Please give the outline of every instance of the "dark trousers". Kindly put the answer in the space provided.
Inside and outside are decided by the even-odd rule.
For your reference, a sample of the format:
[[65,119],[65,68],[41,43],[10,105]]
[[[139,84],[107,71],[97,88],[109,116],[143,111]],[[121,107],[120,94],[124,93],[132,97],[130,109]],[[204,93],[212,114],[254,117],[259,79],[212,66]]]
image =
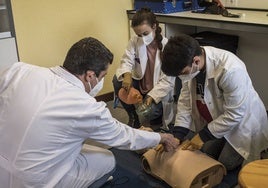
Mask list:
[[241,168],[244,158],[224,139],[226,138],[220,138],[222,139],[217,139],[209,141],[205,143],[202,149],[203,152],[222,163],[225,167],[227,171],[227,173],[224,177],[221,183],[217,186],[215,188],[229,188],[233,187],[238,184],[238,174]]

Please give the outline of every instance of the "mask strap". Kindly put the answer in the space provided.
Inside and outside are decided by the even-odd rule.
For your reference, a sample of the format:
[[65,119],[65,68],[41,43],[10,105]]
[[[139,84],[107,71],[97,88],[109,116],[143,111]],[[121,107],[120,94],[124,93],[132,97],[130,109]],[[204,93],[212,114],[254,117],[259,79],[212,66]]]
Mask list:
[[95,77],[97,81],[97,82],[96,86],[99,82],[99,81],[98,77]]
[[[88,82],[90,89],[91,92],[92,88],[92,87],[90,82]],[[99,81],[96,75],[95,76],[97,82],[96,86],[99,82]]]
[[92,89],[92,87],[90,82],[88,82],[89,88],[90,86],[90,92]]
[[193,71],[195,65],[196,69],[194,73],[198,71],[199,71],[199,65],[194,63],[193,62],[191,69],[190,74],[192,74],[194,70]]
[[194,62],[191,67],[191,70],[189,74],[192,74],[194,65]]

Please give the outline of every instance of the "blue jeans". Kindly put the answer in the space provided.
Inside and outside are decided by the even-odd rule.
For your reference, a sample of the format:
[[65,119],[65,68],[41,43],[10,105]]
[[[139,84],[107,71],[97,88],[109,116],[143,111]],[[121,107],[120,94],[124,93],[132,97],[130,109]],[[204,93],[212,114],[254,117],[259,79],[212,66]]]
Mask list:
[[227,142],[225,138],[223,138],[219,139],[211,140],[205,143],[201,150],[208,155],[213,158],[217,160],[222,163],[225,167],[227,171],[232,170],[242,165],[244,158]]
[[222,139],[217,139],[209,141],[205,143],[201,150],[202,151],[211,157],[217,160],[222,163],[225,167],[227,171],[227,173],[223,178],[222,182],[214,188],[229,188],[233,187],[238,184],[238,174],[241,168],[244,158],[224,139],[226,138],[220,138]]
[[[204,144],[201,150],[201,151],[205,153],[212,158],[222,163],[225,167],[227,171],[227,173],[223,178],[222,182],[214,188],[229,188],[233,187],[238,184],[238,174],[244,161],[244,158],[227,142],[225,138],[219,138],[221,139],[217,139],[211,140],[205,143]],[[195,134],[194,132],[190,131],[188,135],[184,138],[190,140]]]

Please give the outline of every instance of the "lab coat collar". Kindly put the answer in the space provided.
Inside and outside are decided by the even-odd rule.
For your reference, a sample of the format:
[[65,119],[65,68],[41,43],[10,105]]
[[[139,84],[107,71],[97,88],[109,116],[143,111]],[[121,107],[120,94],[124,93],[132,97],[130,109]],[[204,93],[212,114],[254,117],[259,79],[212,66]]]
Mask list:
[[57,75],[68,82],[82,89],[83,90],[85,90],[85,88],[81,80],[80,80],[72,74],[63,68],[59,66],[55,66],[57,67],[51,67],[50,70]]
[[209,79],[214,78],[215,76],[214,74],[215,72],[214,68],[215,69],[213,61],[212,57],[213,59],[212,53],[209,47],[207,47],[203,46],[202,48],[204,49],[206,56],[205,54],[206,61],[205,59],[206,65],[206,78]]

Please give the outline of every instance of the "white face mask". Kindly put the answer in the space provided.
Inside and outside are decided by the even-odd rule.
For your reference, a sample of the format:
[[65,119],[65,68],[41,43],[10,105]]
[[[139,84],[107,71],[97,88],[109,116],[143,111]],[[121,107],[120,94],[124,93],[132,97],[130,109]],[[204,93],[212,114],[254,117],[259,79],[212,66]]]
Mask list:
[[199,74],[200,70],[199,71],[199,66],[195,64],[193,64],[191,70],[189,74],[185,75],[180,75],[178,76],[181,80],[183,84],[184,83],[187,82],[191,80],[198,74]]
[[104,79],[103,77],[100,81],[99,81],[97,77],[96,76],[97,83],[92,89],[90,82],[88,82],[90,89],[89,95],[93,97],[95,97],[100,91],[103,87]]
[[142,37],[143,41],[146,46],[150,44],[154,39],[153,34],[153,32],[151,32],[147,35]]

